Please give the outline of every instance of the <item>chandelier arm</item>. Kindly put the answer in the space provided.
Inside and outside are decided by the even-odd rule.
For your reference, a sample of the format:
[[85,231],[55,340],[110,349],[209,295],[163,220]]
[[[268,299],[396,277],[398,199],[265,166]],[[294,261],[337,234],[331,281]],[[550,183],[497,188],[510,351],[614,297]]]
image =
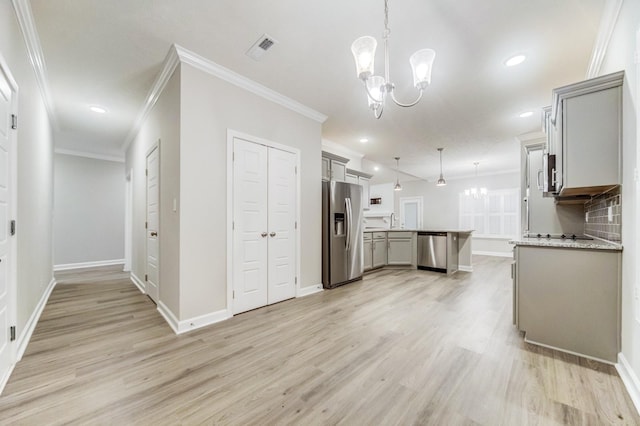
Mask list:
[[[384,105],[382,103],[380,107],[381,108],[375,109],[373,110],[374,114],[374,116],[376,119],[380,119],[382,117],[384,109]],[[377,111],[379,111],[379,115],[378,113]]]
[[384,100],[385,99],[376,99],[371,93],[368,87],[367,86],[366,80],[362,80],[364,84],[365,90],[369,98],[375,102],[378,103],[382,104]]
[[419,89],[419,95],[417,99],[414,102],[407,104],[402,103],[397,100],[394,94],[394,91],[391,91],[390,94],[392,99],[395,104],[401,107],[411,107],[417,104],[421,99],[423,95],[423,89]]

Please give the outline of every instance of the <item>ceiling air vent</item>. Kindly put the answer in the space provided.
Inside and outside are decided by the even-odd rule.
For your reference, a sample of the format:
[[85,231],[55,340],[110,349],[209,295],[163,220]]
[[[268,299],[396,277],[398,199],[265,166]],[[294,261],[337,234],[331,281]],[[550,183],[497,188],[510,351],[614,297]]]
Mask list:
[[264,33],[251,47],[245,54],[255,60],[260,60],[265,53],[278,42],[275,39]]

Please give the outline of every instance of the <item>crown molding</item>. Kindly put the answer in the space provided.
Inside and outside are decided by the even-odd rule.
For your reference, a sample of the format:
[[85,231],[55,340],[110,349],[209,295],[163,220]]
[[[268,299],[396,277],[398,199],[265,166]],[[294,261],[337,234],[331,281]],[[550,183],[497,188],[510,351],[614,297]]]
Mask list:
[[294,100],[275,91],[216,63],[184,48],[178,45],[174,45],[181,62],[188,64],[198,69],[223,80],[289,109],[315,121],[322,123],[329,117]]
[[147,96],[141,111],[121,148],[125,152],[139,132],[146,118],[156,103],[178,64],[183,63],[190,65],[200,70],[237,86],[309,118],[320,123],[325,122],[328,117],[298,102],[243,76],[232,71],[178,45],[173,43],[163,63],[161,71],[156,78]]
[[53,101],[48,80],[45,60],[37,30],[34,21],[32,11],[29,0],[12,0],[13,5],[18,23],[21,29],[30,61],[33,67],[36,79],[38,85],[53,129],[57,131],[59,128],[57,120]]
[[600,22],[598,32],[586,75],[586,79],[590,79],[598,76],[613,32],[624,0],[606,0],[602,16]]
[[157,76],[146,98],[143,106],[125,140],[121,148],[124,153],[128,148],[139,132],[146,118],[153,108],[174,72],[180,61],[174,44],[173,44],[164,60],[161,71]]
[[124,157],[107,155],[100,154],[89,152],[80,151],[63,149],[56,148],[53,153],[74,156],[93,159],[123,163],[125,162]]

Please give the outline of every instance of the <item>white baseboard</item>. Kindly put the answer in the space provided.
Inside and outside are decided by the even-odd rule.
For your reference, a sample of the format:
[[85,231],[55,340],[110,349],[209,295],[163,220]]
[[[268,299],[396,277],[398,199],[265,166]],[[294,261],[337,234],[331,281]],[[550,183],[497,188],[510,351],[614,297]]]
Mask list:
[[112,260],[98,261],[75,263],[54,265],[54,271],[59,271],[77,269],[95,267],[116,265],[125,263],[125,259],[114,259]]
[[459,271],[466,272],[473,272],[473,266],[467,265],[459,265],[458,268]]
[[316,285],[299,288],[297,293],[297,297],[302,297],[324,291],[323,286],[322,284],[318,284]]
[[143,281],[139,279],[135,273],[131,272],[130,274],[130,278],[131,280],[134,284],[139,289],[142,294],[146,294],[146,287]]
[[42,295],[42,296],[20,334],[17,339],[17,343],[16,362],[21,360],[37,324],[37,323],[56,284],[55,278],[52,278]]
[[158,310],[176,334],[180,334],[220,322],[232,317],[232,314],[226,309],[214,312],[189,319],[180,321],[176,318],[172,311],[163,303],[159,301],[158,306]]
[[473,251],[472,254],[475,255],[491,256],[498,257],[512,257],[514,253],[510,252],[503,252],[483,251]]
[[640,414],[640,380],[622,353],[618,353],[618,362],[615,366],[632,401],[638,413]]
[[2,377],[0,377],[0,395],[1,395],[13,371],[16,364],[14,363],[15,364],[11,364],[5,375]]

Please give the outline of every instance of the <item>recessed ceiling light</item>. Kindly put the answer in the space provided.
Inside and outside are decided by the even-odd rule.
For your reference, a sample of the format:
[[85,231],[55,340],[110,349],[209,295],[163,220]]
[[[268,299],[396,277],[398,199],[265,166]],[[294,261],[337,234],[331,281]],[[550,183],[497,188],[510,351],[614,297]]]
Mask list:
[[527,111],[520,114],[519,115],[520,118],[525,118],[529,117],[533,115],[533,112],[531,111]]
[[374,166],[374,170],[377,171],[379,171],[380,167],[379,169],[379,166]]
[[94,105],[92,106],[90,106],[89,109],[94,112],[97,113],[103,114],[107,112],[107,110],[106,108]]
[[359,141],[362,143],[367,143],[369,140],[366,138],[361,138]]
[[517,65],[522,63],[526,59],[525,55],[520,54],[514,56],[510,58],[505,61],[505,65],[509,67]]

